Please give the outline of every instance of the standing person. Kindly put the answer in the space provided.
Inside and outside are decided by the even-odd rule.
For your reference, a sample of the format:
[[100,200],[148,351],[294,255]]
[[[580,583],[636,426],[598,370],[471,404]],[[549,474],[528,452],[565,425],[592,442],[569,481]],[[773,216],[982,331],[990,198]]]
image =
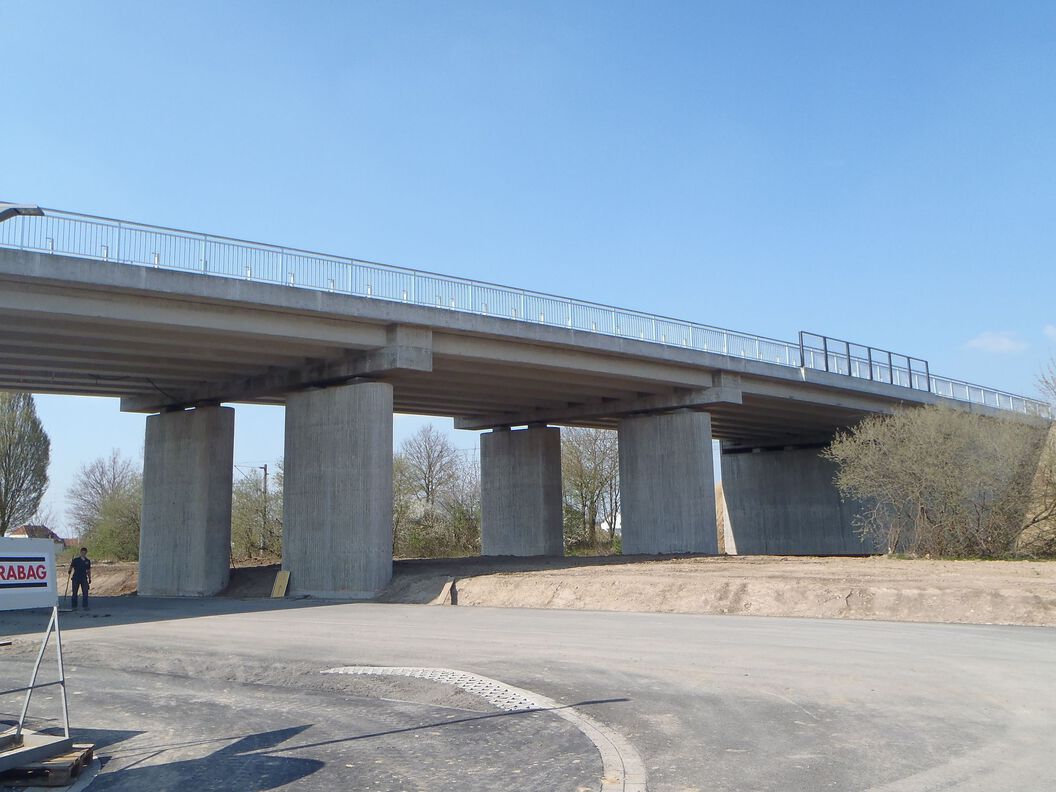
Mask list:
[[72,583],[73,587],[71,599],[71,606],[74,611],[78,606],[78,587],[81,591],[84,610],[88,610],[88,594],[91,581],[91,562],[88,558],[88,551],[87,547],[81,547],[78,556],[71,561],[68,574],[72,577]]

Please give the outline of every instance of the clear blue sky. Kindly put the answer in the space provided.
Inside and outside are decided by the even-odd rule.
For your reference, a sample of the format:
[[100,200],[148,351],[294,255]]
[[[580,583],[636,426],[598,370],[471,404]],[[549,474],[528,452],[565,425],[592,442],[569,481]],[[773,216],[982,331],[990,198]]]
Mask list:
[[[293,245],[555,292],[788,339],[807,329],[926,357],[937,372],[1027,394],[1056,344],[1056,46],[1056,4],[1049,2],[826,2],[222,3],[62,2],[5,0],[0,6],[0,47],[5,64],[0,198]],[[54,445],[52,504],[58,512],[76,466],[115,447],[139,454],[143,418],[121,415],[110,400],[40,399]],[[236,462],[255,463],[281,456],[281,410],[240,410]],[[398,437],[417,424],[400,420]]]

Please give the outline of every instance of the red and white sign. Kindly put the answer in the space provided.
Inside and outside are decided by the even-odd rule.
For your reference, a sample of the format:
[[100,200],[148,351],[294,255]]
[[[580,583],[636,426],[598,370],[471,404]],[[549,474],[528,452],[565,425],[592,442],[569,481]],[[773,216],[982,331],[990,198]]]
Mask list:
[[0,538],[0,611],[34,608],[51,607],[57,603],[57,588],[54,556],[55,544],[49,539]]

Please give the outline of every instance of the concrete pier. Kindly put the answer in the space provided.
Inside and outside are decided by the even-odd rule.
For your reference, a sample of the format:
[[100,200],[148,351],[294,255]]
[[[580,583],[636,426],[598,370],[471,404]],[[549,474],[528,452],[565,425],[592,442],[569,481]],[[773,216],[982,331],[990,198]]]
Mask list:
[[876,552],[872,543],[862,543],[853,526],[856,504],[842,502],[834,481],[836,465],[819,456],[820,448],[794,448],[796,449],[731,452],[724,451],[721,458],[722,476],[730,523],[738,554],[852,555]]
[[151,596],[206,596],[215,594],[227,585],[229,575],[234,417],[234,410],[226,407],[203,407],[149,416],[146,420],[138,593]]
[[665,414],[637,416],[621,420],[618,425],[621,502],[622,553],[627,554],[701,553],[714,554],[718,552],[714,484],[714,472],[710,415],[704,412],[681,411]]
[[293,393],[286,400],[284,492],[283,568],[290,571],[290,592],[337,598],[362,598],[372,596],[390,581],[392,569],[392,466],[393,392],[391,384],[370,382]]
[[481,523],[481,555],[532,556],[536,555],[563,556],[563,536],[560,428],[540,426],[519,430],[498,430],[480,435],[482,516]]

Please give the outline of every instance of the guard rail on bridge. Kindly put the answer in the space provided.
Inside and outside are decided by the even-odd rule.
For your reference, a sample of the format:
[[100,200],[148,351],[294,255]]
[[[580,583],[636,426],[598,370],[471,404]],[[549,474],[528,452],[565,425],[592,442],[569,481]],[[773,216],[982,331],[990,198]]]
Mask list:
[[780,365],[830,371],[929,392],[942,397],[1050,418],[1050,405],[1026,397],[931,374],[926,361],[805,332],[793,343],[559,296],[315,252],[45,208],[43,216],[18,215],[0,224],[0,247],[112,261],[127,264],[265,282],[414,304],[636,339]]

